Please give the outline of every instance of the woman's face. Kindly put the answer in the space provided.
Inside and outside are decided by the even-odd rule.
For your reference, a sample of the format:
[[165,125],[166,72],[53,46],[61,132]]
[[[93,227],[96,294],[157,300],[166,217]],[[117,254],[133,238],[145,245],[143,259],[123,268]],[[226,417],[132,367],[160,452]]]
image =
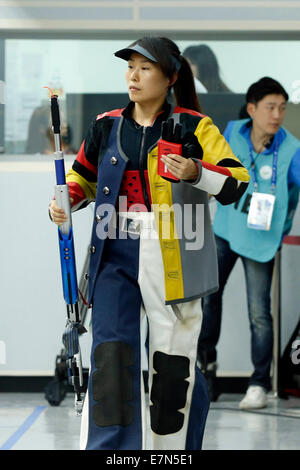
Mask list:
[[163,73],[159,65],[151,61],[144,56],[138,53],[132,53],[128,62],[128,68],[126,72],[126,79],[130,100],[137,103],[142,104],[150,103],[165,99],[170,83],[170,81]]

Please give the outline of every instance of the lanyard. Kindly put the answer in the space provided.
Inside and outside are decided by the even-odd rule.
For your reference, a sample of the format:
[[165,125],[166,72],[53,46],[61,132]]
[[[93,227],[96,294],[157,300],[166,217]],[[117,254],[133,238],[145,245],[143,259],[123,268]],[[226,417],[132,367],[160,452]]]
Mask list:
[[[277,175],[278,153],[278,144],[277,144],[274,151],[273,156],[272,170],[271,189],[271,193],[274,194],[275,192],[276,183]],[[255,161],[253,155],[252,150],[249,146],[249,155],[251,162],[251,169],[253,177],[254,187],[254,188],[256,192],[258,188],[258,184],[257,177],[255,167]]]

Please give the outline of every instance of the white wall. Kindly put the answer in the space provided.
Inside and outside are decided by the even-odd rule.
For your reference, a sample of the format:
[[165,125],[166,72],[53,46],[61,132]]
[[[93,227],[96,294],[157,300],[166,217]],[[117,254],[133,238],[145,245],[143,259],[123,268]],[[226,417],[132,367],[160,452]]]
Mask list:
[[[13,161],[13,156],[7,160],[0,160],[0,185],[1,215],[0,245],[1,249],[0,280],[1,303],[0,310],[1,321],[0,338],[6,345],[6,364],[0,364],[0,374],[44,375],[53,373],[55,358],[63,346],[61,340],[65,325],[66,315],[65,303],[63,298],[56,226],[50,222],[47,208],[54,191],[55,177],[53,160],[46,157],[23,158]],[[92,218],[92,211],[88,208],[73,215],[78,275],[81,273],[90,237]],[[88,349],[84,346],[91,339],[86,334],[83,341],[85,365],[89,363]],[[67,168],[71,165],[71,160],[66,157],[68,161]]]

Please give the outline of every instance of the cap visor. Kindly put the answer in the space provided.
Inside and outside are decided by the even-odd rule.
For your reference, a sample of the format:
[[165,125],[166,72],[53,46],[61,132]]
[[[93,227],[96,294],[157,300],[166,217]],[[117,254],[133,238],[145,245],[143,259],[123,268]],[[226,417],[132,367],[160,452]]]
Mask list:
[[131,55],[135,52],[140,54],[144,56],[148,59],[154,62],[158,62],[147,50],[137,44],[134,46],[129,48],[125,48],[118,51],[114,54],[115,56],[123,59],[127,61],[129,60]]
[[134,51],[133,50],[129,48],[125,48],[118,51],[114,54],[115,56],[125,60],[128,61],[131,55]]

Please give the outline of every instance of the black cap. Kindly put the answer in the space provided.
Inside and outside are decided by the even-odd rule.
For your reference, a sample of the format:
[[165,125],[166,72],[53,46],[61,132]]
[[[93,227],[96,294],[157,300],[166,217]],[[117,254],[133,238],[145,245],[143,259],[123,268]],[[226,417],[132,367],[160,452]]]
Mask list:
[[[150,60],[157,63],[160,62],[155,58],[153,57],[151,53],[141,46],[137,44],[134,44],[136,45],[126,48],[122,49],[116,52],[115,53],[114,55],[127,61],[129,60],[132,53],[136,52],[144,56]],[[176,72],[180,69],[181,65],[180,61],[175,57],[171,54],[171,59],[174,65]]]
[[154,62],[158,62],[158,60],[153,57],[146,49],[136,44],[134,46],[122,49],[116,52],[115,53],[114,55],[127,61],[129,60],[132,53],[136,52],[144,56],[150,60]]

